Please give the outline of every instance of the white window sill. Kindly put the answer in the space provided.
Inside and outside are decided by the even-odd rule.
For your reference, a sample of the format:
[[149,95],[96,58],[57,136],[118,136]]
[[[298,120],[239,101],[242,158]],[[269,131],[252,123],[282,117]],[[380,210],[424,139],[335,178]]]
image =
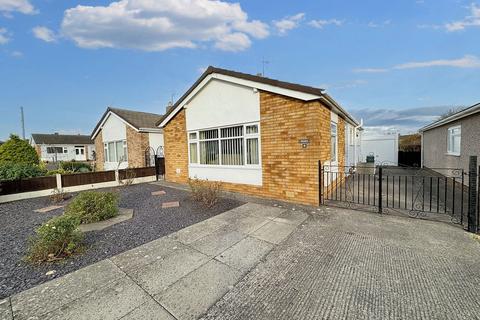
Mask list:
[[215,168],[222,169],[231,169],[250,170],[260,170],[262,169],[261,166],[257,165],[236,166],[234,165],[230,166],[226,165],[209,165],[193,164],[189,164],[189,167],[194,168],[206,168],[217,169]]
[[449,156],[454,156],[459,157],[462,155],[459,153],[451,153],[447,152],[446,155]]

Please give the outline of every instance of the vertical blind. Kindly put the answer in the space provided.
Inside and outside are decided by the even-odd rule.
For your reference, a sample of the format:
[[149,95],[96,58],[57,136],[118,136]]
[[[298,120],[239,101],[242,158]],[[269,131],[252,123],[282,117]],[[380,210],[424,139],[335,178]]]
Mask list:
[[188,136],[189,138],[189,157],[190,163],[198,163],[206,165],[222,165],[231,166],[256,165],[260,164],[259,153],[259,147],[258,124],[253,125],[240,125],[224,128],[201,130],[197,132],[190,132]]

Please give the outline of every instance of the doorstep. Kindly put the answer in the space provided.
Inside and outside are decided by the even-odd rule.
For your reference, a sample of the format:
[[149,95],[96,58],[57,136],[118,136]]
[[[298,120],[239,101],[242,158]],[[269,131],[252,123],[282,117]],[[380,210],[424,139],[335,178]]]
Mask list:
[[0,320],[23,319],[135,319],[141,318],[170,319],[196,319],[202,315],[227,292],[267,254],[309,217],[305,212],[250,203],[241,206],[166,236],[15,295],[0,302]]

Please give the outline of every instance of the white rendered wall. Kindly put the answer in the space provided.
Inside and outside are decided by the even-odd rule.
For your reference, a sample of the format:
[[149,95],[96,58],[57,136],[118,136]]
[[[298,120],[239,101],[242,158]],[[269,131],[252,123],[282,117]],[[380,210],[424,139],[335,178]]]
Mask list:
[[[256,122],[260,122],[260,94],[254,88],[246,87],[235,84],[213,79],[195,96],[188,103],[186,109],[186,123],[187,131],[219,127],[240,124]],[[229,166],[189,165],[189,174],[190,178],[195,178],[234,183],[255,185],[262,186],[262,170],[261,165],[257,167]]]
[[164,147],[164,138],[163,133],[149,133],[149,146],[155,150],[155,154],[160,146]]
[[[104,143],[107,142],[126,140],[126,124],[115,115],[111,114],[107,119],[104,124],[102,128],[102,138]],[[128,167],[128,162],[122,162],[119,167],[118,162],[110,162],[104,161],[104,170],[106,171],[110,170],[123,169]]]
[[398,134],[383,134],[385,135],[374,133],[376,134],[363,133],[361,141],[361,161],[365,162],[368,155],[373,154],[375,157],[375,163],[378,165],[389,165],[398,166]]
[[245,87],[235,84],[224,82],[220,80],[213,79],[187,104],[186,111],[186,121],[187,131],[201,129],[252,122],[258,122],[260,119],[260,94],[251,88]]

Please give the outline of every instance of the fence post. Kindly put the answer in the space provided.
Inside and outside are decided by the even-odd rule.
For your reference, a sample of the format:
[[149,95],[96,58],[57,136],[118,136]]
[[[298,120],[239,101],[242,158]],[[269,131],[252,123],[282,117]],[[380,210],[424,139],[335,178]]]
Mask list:
[[319,206],[322,205],[322,173],[321,166],[321,162],[319,159],[318,164],[318,186]]
[[469,186],[468,193],[469,191],[468,214],[468,231],[475,233],[477,232],[477,216],[476,212],[478,199],[477,198],[478,193],[477,190],[477,178],[478,174],[477,169],[477,156],[470,156],[469,165]]
[[382,196],[383,190],[382,192],[383,176],[383,167],[381,166],[379,166],[379,179],[378,198],[378,212],[381,214],[383,210],[383,205]]
[[62,178],[61,174],[56,174],[56,179],[57,189],[60,190],[62,189]]

